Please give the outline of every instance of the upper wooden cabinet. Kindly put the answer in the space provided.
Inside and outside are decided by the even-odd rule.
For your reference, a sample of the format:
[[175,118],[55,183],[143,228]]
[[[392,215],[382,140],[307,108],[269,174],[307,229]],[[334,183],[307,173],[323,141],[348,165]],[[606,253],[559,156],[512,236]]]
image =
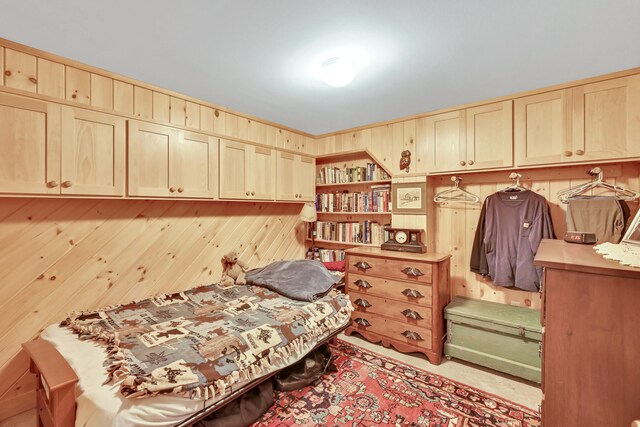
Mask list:
[[216,194],[217,148],[216,139],[207,135],[185,131],[166,126],[130,120],[128,124],[129,143],[128,147],[129,157],[129,195],[151,197],[211,198],[215,198]]
[[61,194],[90,195],[105,195],[124,196],[125,166],[125,120],[117,116],[71,107],[64,107],[62,111],[62,127]]
[[124,189],[125,139],[124,119],[111,115],[18,96],[0,93],[0,193],[93,195],[102,196],[122,196]]
[[277,173],[276,200],[293,201],[313,201],[315,193],[315,161],[313,158],[285,152],[277,152],[277,165],[276,169]]
[[512,100],[490,104],[426,117],[427,136],[426,140],[429,157],[429,172],[449,172],[482,169],[502,168],[512,166]]
[[61,133],[61,110],[59,105],[29,98],[0,93],[0,192],[7,193],[46,194],[60,194],[60,155]]
[[599,160],[612,160],[640,156],[640,81],[640,75],[636,75],[520,98],[515,101],[514,126],[516,161],[517,166],[543,164],[553,164]]
[[275,180],[276,158],[275,151],[271,149],[238,142],[220,139],[220,198],[227,199],[242,199],[275,200]]

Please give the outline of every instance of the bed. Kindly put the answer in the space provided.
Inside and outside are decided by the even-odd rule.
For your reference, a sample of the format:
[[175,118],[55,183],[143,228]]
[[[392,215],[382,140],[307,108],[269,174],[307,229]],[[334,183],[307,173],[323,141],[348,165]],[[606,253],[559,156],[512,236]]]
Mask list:
[[301,358],[314,348],[333,337],[347,326],[353,309],[346,296],[334,290],[313,301],[292,300],[264,287],[248,285],[241,286],[214,284],[90,312],[72,313],[62,326],[52,325],[43,331],[40,338],[24,345],[32,360],[32,369],[38,376],[38,410],[42,425],[49,426],[144,426],[186,426],[202,418]]

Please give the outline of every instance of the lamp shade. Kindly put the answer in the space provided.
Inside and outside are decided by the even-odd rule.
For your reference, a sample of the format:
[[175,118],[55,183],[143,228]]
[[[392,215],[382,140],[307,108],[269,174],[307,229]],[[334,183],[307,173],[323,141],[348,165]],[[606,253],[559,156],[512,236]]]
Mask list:
[[316,209],[314,203],[305,203],[303,206],[299,216],[302,221],[307,222],[315,222],[317,219]]

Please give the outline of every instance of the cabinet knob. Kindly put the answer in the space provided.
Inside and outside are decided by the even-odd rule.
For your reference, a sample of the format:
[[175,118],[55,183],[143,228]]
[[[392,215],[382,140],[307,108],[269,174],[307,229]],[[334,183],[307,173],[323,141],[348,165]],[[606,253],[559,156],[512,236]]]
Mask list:
[[564,151],[563,154],[564,156],[568,157],[572,156],[573,153],[572,152],[567,150],[568,151]]
[[466,164],[466,162],[465,161],[461,161],[459,162],[460,166],[465,166]]
[[407,319],[419,320],[423,320],[423,317],[417,312],[413,310],[409,309],[406,309],[401,312]]
[[248,197],[250,194],[250,192],[248,191],[245,193]]
[[184,192],[184,188],[183,187],[179,187],[178,190],[179,194],[180,193]]
[[402,334],[405,338],[417,341],[422,341],[423,339],[417,332],[409,331],[411,330],[407,330],[402,333]]
[[367,289],[372,288],[372,285],[368,282],[364,280],[360,279],[357,280],[353,283],[360,288]]
[[53,180],[47,182],[47,187],[50,188],[54,188],[58,186],[60,184],[57,181]]
[[585,154],[585,152],[586,151],[582,150],[579,149],[575,151],[575,154],[579,156],[581,156]]
[[174,191],[175,193],[176,189],[175,187],[171,187],[170,186],[169,191],[173,193]]
[[298,198],[298,194],[294,194],[294,197],[297,198]]
[[254,196],[255,195],[255,191],[251,191],[251,195]]
[[475,164],[474,163],[474,161],[472,160],[468,160],[468,164],[471,165]]
[[357,317],[359,318],[354,319],[354,323],[365,328],[369,326],[371,326],[370,322],[366,321],[368,320],[363,318]]
[[402,290],[402,294],[409,298],[423,298],[424,296],[417,290],[416,290],[408,288],[403,291]]
[[417,277],[425,275],[418,268],[412,267],[407,267],[402,270],[401,271],[408,276],[413,277]]
[[65,181],[62,183],[62,187],[67,188],[71,187],[73,185],[71,181]]
[[353,266],[359,269],[366,270],[372,267],[366,262],[364,261],[360,261],[356,263]]

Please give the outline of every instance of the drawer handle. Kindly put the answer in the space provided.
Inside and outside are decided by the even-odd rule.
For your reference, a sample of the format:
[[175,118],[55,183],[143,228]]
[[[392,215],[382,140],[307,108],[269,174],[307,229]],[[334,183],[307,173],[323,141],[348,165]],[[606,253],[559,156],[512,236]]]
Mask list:
[[413,310],[409,309],[405,309],[402,313],[406,318],[410,319],[419,320],[423,320],[423,317],[417,312]]
[[373,305],[366,300],[367,299],[361,299],[359,298],[355,300],[354,304],[361,307],[366,308],[371,306]]
[[402,270],[402,272],[409,276],[413,277],[417,277],[425,275],[417,268],[413,267],[406,267],[406,268]]
[[360,279],[359,279],[354,282],[356,286],[357,286],[360,288],[367,289],[372,288],[372,284],[371,286],[370,283],[364,280]]
[[363,318],[357,318],[353,321],[357,324],[364,327],[368,327],[371,326],[370,322],[367,320]]
[[402,334],[405,338],[417,341],[422,341],[423,339],[417,332],[409,331],[411,330],[407,330],[402,333]]
[[367,262],[363,261],[360,261],[353,265],[356,267],[356,268],[366,270],[372,268]]
[[416,290],[408,288],[403,291],[401,293],[407,297],[416,298],[423,298],[424,296],[417,290]]

